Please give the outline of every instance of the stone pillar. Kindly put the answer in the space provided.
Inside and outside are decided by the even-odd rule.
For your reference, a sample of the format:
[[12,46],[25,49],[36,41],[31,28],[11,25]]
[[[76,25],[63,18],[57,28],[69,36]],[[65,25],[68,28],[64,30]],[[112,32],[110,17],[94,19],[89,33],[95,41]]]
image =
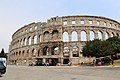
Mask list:
[[[52,48],[51,47],[53,46],[49,46],[48,50],[49,48],[48,53],[48,55],[52,55],[51,51],[52,53]],[[46,55],[47,55],[47,54],[46,53]]]
[[42,33],[41,38],[41,42],[45,41],[44,40],[44,38],[42,37],[44,37]]
[[31,44],[34,44],[34,36],[31,36]]
[[78,31],[78,41],[81,41],[81,32]]
[[52,32],[50,33],[49,34],[49,38],[47,38],[47,42],[50,41],[54,41]]
[[23,41],[24,40],[20,40],[20,47],[22,47]]
[[95,30],[95,39],[98,39],[98,34]]
[[[110,38],[111,37],[111,34],[110,33],[108,33],[108,38]],[[108,31],[109,32],[109,31]]]
[[41,43],[40,42],[40,36],[41,35],[37,34],[37,44]]
[[[73,59],[73,55],[72,50],[71,48],[69,53],[70,53],[69,61],[72,62]],[[74,63],[72,63],[72,64],[73,64]]]
[[23,37],[21,47],[24,46],[24,42],[25,44],[24,39]]
[[71,40],[71,33],[68,33],[69,37],[69,43]]
[[59,49],[60,47],[59,51],[60,49],[59,53],[60,52],[59,56],[59,60],[62,65],[63,63],[63,52],[64,48],[63,45],[64,47],[63,43],[60,43]]
[[59,56],[58,61],[60,63],[62,63],[61,58]]
[[102,35],[102,40],[105,40],[105,30]]
[[61,57],[61,64],[63,64],[63,57]]
[[90,41],[90,32],[88,31],[87,30],[86,35],[87,41]]
[[27,36],[26,38],[27,42],[26,40],[26,45],[30,45],[28,44],[29,42],[29,38]]
[[72,50],[70,48],[70,58],[72,58]]

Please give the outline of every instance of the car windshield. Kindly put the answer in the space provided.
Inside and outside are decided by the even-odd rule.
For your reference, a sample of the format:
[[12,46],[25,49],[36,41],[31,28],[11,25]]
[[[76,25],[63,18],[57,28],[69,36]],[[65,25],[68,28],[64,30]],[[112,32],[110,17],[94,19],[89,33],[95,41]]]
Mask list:
[[3,65],[3,61],[0,61],[0,65]]

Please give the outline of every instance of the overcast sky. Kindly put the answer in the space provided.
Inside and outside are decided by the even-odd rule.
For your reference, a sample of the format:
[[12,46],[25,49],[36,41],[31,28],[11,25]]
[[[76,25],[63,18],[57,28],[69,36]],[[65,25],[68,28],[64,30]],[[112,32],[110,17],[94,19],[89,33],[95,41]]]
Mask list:
[[23,26],[32,22],[36,22],[45,21],[50,18],[56,16],[74,15],[96,15],[108,17],[116,20],[120,21],[120,0],[0,0],[0,52],[3,47],[5,50],[5,52],[8,52],[9,46],[11,39],[12,35],[15,31]]

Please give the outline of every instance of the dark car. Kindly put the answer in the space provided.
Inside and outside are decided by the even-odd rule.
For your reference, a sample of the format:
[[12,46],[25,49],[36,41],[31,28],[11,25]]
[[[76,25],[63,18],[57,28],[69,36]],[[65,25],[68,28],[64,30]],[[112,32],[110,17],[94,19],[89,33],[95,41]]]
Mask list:
[[6,73],[6,58],[0,58],[0,77],[1,75]]

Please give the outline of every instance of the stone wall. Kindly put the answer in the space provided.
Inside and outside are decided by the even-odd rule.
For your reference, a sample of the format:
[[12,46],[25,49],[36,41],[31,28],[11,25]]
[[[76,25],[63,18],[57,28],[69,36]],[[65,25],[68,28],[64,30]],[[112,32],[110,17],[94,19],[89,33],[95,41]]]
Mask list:
[[112,19],[107,18],[98,16],[68,16],[58,17],[58,16],[50,19],[46,22],[31,23],[31,24],[26,25],[15,32],[12,36],[12,40],[9,47],[9,60],[11,64],[27,65],[36,62],[37,59],[42,59],[43,62],[45,61],[43,59],[58,59],[58,63],[65,64],[69,62],[72,62],[72,64],[79,64],[84,57],[82,56],[81,51],[82,53],[82,48],[85,44],[85,42],[90,40],[97,39],[105,40],[110,37],[116,36],[120,36],[120,23]]

